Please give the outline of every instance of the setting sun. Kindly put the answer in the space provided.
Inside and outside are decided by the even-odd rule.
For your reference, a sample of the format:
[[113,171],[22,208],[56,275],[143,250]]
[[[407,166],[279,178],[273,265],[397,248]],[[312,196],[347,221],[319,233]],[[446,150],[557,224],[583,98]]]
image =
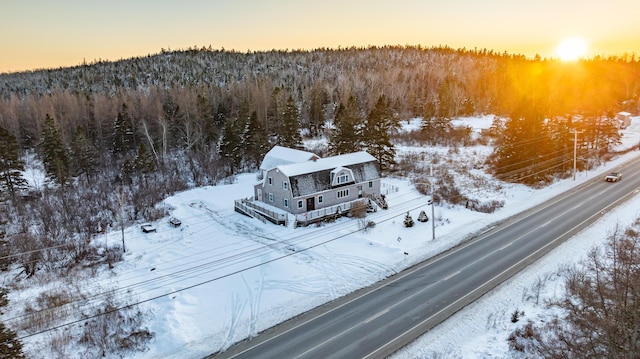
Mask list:
[[556,55],[563,61],[574,61],[582,57],[586,54],[587,44],[585,40],[581,38],[574,37],[565,39],[557,46],[556,51]]

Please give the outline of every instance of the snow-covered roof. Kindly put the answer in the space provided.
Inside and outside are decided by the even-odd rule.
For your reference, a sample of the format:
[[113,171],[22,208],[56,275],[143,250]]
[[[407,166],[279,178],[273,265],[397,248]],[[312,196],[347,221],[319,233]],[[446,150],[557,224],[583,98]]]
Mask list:
[[380,179],[377,161],[374,157],[365,151],[353,153],[318,159],[314,161],[310,161],[293,164],[277,166],[276,169],[288,177],[291,185],[291,190],[294,197],[311,195],[332,188],[332,171],[337,168],[349,169],[353,175],[353,181],[360,183]]
[[317,159],[318,160],[277,166],[282,173],[290,177],[316,172],[333,169],[337,167],[353,165],[374,161],[377,161],[374,157],[365,151],[352,153]]
[[320,158],[313,153],[281,146],[274,146],[265,156],[260,166],[260,170],[268,170],[277,166],[309,161],[314,158]]

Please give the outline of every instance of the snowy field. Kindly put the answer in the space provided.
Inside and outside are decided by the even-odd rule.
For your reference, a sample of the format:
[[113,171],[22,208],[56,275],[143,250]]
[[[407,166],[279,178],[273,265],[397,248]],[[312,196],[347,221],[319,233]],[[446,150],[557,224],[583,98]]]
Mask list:
[[[146,352],[134,354],[133,358],[199,358],[233,344],[300,313],[373,283],[455,245],[491,224],[544,201],[574,186],[601,175],[637,154],[633,152],[611,162],[595,171],[579,173],[576,180],[562,180],[538,191],[522,185],[504,184],[490,195],[505,203],[503,208],[490,215],[471,211],[459,206],[435,206],[435,240],[432,240],[432,222],[418,223],[411,228],[404,228],[403,220],[407,210],[415,220],[422,209],[431,217],[431,207],[427,205],[428,198],[419,194],[406,179],[385,178],[382,185],[391,208],[368,214],[367,219],[377,224],[367,232],[360,231],[361,223],[357,219],[341,218],[333,223],[297,229],[260,222],[234,212],[234,199],[251,196],[256,174],[240,174],[233,184],[199,188],[176,194],[161,204],[183,222],[180,227],[171,227],[166,218],[155,223],[158,232],[144,234],[138,226],[125,229],[126,258],[111,270],[100,274],[91,282],[97,292],[119,287],[116,294],[133,298],[153,314],[147,323],[155,336]],[[567,260],[578,261],[593,244],[602,242],[616,223],[625,225],[640,215],[640,198],[635,198],[497,289],[466,308],[394,356],[398,358],[429,358],[439,354],[441,358],[509,358],[506,337],[516,327],[509,319],[515,309],[525,312],[524,321],[545,315],[543,305],[537,305],[525,294],[544,277],[544,295],[561,295],[561,280],[549,274]],[[624,147],[640,143],[640,117],[623,134]],[[122,245],[121,231],[114,231],[94,240],[109,245]],[[457,120],[479,130],[491,125],[491,117]],[[35,338],[24,341],[28,353],[38,352],[41,342]],[[472,157],[485,152],[486,148],[461,149],[460,155]],[[420,149],[399,148],[404,151]]]

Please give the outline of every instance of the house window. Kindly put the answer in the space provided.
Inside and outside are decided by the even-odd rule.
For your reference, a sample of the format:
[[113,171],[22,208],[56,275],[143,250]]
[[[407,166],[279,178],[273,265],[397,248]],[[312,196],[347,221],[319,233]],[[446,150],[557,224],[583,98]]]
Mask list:
[[268,196],[270,202],[273,202],[274,200],[274,198],[273,193],[269,193]]
[[270,185],[274,184],[273,183],[272,177],[268,177],[268,184]]
[[283,188],[284,190],[288,190],[288,182],[284,181],[283,182]]
[[348,189],[345,189],[337,191],[337,198],[341,198],[348,197],[349,195],[349,191]]
[[319,195],[318,198],[318,203],[323,203],[323,195]]
[[349,179],[349,178],[348,174],[342,174],[338,176],[337,180],[337,184],[347,183]]
[[303,208],[303,202],[302,200],[298,200],[297,203],[297,208],[299,209]]
[[285,208],[288,208],[289,206],[289,200],[285,198],[283,201],[283,204]]
[[368,187],[371,188],[373,188],[373,182],[371,181],[368,182]]

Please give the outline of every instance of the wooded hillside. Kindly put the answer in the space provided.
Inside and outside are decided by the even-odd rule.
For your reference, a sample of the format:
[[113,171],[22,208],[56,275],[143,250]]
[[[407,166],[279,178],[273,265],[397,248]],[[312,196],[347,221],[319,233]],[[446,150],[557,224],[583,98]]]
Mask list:
[[[638,113],[640,89],[640,63],[634,58],[599,58],[570,63],[465,49],[404,47],[300,50],[242,53],[208,48],[173,51],[113,62],[97,62],[74,67],[0,75],[0,183],[3,204],[0,208],[0,268],[26,281],[43,272],[66,278],[74,267],[112,266],[126,249],[123,236],[122,248],[100,248],[90,243],[97,234],[165,216],[164,209],[154,206],[168,195],[190,187],[214,184],[243,170],[256,170],[264,154],[274,145],[301,146],[303,137],[327,137],[328,145],[309,149],[321,155],[366,149],[379,160],[382,171],[412,171],[410,159],[396,165],[394,144],[406,141],[427,145],[461,146],[469,144],[469,130],[452,128],[452,117],[494,113],[499,120],[484,139],[494,141],[496,151],[489,165],[498,179],[539,185],[555,175],[566,175],[573,152],[572,130],[581,131],[580,156],[602,159],[619,137],[613,114],[622,110]],[[57,314],[38,319],[25,312],[25,318],[7,323],[10,327],[30,333],[55,326]],[[458,203],[466,198],[456,190],[452,175],[442,175],[438,199]],[[62,294],[53,293],[37,298],[37,304],[25,303],[25,310],[55,310]],[[25,166],[41,165],[47,176],[47,182],[29,186],[22,176]],[[133,347],[141,347],[150,336],[139,319],[130,331],[117,333],[120,337],[141,338]],[[424,118],[420,132],[397,134],[398,122],[415,117]]]

